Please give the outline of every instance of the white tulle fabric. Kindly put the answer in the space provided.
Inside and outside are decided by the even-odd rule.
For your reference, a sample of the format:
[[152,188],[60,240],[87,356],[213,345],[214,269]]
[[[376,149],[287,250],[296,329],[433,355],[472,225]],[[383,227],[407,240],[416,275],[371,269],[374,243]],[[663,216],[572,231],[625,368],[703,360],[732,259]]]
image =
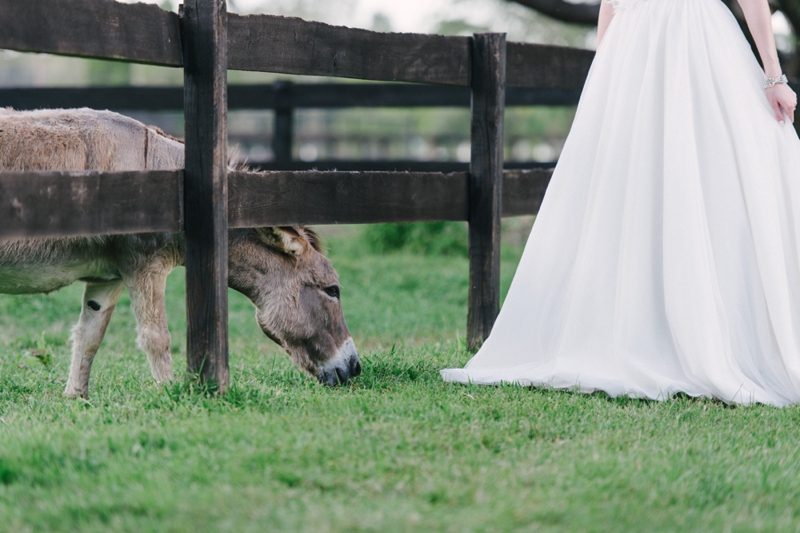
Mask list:
[[642,0],[603,0],[611,4],[616,8],[615,13],[617,9],[629,7],[633,4],[637,2],[644,1]]
[[763,90],[764,76],[732,15],[719,0],[622,0],[592,66],[573,125],[503,308],[489,339],[465,368],[441,371],[446,381],[498,384],[504,382],[661,399],[679,392],[737,403],[791,404],[800,401],[800,140],[789,122],[781,126],[772,113]]

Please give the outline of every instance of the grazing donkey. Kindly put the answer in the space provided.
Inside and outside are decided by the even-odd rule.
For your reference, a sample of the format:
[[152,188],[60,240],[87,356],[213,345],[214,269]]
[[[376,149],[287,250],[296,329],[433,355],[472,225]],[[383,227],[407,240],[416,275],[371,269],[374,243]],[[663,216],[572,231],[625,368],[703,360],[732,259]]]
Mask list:
[[[91,364],[103,338],[109,319],[122,292],[127,286],[138,328],[138,343],[147,355],[154,378],[159,381],[173,380],[169,334],[165,312],[165,285],[168,272],[185,262],[185,242],[183,232],[85,237],[22,239],[0,242],[0,293],[15,294],[49,293],[77,281],[86,282],[80,319],[73,330],[72,362],[64,395],[71,397],[87,396]],[[256,307],[256,320],[265,334],[284,348],[297,365],[328,386],[343,383],[361,372],[357,353],[342,313],[338,277],[329,260],[322,253],[318,236],[308,228],[296,226],[229,230],[229,286],[247,296]],[[0,109],[0,170],[98,170],[113,171],[184,168],[184,144],[156,129],[115,113],[85,109],[20,112]]]

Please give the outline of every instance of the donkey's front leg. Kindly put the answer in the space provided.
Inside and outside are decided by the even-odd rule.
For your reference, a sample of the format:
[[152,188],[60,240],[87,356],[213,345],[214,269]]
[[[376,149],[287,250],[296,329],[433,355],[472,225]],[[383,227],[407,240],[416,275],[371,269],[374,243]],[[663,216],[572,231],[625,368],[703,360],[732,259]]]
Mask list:
[[165,301],[166,280],[171,268],[163,263],[157,263],[148,265],[136,271],[131,278],[126,280],[131,300],[132,307],[137,323],[138,336],[137,341],[140,347],[146,352],[150,365],[153,378],[160,382],[171,381],[173,378],[172,363],[170,351],[170,335],[167,323]]
[[122,280],[97,283],[91,282],[86,283],[83,299],[83,303],[79,321],[72,331],[72,359],[66,388],[64,394],[68,397],[87,397],[89,380],[92,362],[103,339],[111,316],[124,287]]

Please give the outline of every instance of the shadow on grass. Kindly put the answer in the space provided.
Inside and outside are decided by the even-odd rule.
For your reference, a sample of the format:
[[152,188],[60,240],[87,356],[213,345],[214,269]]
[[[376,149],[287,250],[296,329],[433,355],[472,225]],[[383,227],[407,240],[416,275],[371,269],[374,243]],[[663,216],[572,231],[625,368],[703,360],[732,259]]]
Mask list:
[[529,390],[538,390],[553,395],[565,395],[576,396],[588,399],[595,399],[615,406],[636,408],[659,407],[665,406],[670,407],[693,408],[701,407],[706,408],[710,407],[729,410],[749,407],[736,404],[727,403],[717,398],[698,397],[679,392],[663,399],[655,399],[645,398],[629,395],[612,396],[602,390],[589,393],[582,392],[578,390],[525,387]]

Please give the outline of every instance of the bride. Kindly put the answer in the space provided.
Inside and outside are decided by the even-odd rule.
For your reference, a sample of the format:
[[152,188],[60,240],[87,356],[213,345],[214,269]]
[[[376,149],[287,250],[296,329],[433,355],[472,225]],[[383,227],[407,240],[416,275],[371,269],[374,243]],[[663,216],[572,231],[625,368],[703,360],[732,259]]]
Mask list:
[[800,142],[792,125],[797,98],[779,69],[767,0],[739,0],[764,65],[760,68],[734,17],[721,0],[605,0],[599,16],[599,46],[573,124],[508,295],[490,337],[464,369],[442,370],[445,381],[484,384],[512,383],[664,400],[679,392],[736,403],[792,404],[800,402]]

